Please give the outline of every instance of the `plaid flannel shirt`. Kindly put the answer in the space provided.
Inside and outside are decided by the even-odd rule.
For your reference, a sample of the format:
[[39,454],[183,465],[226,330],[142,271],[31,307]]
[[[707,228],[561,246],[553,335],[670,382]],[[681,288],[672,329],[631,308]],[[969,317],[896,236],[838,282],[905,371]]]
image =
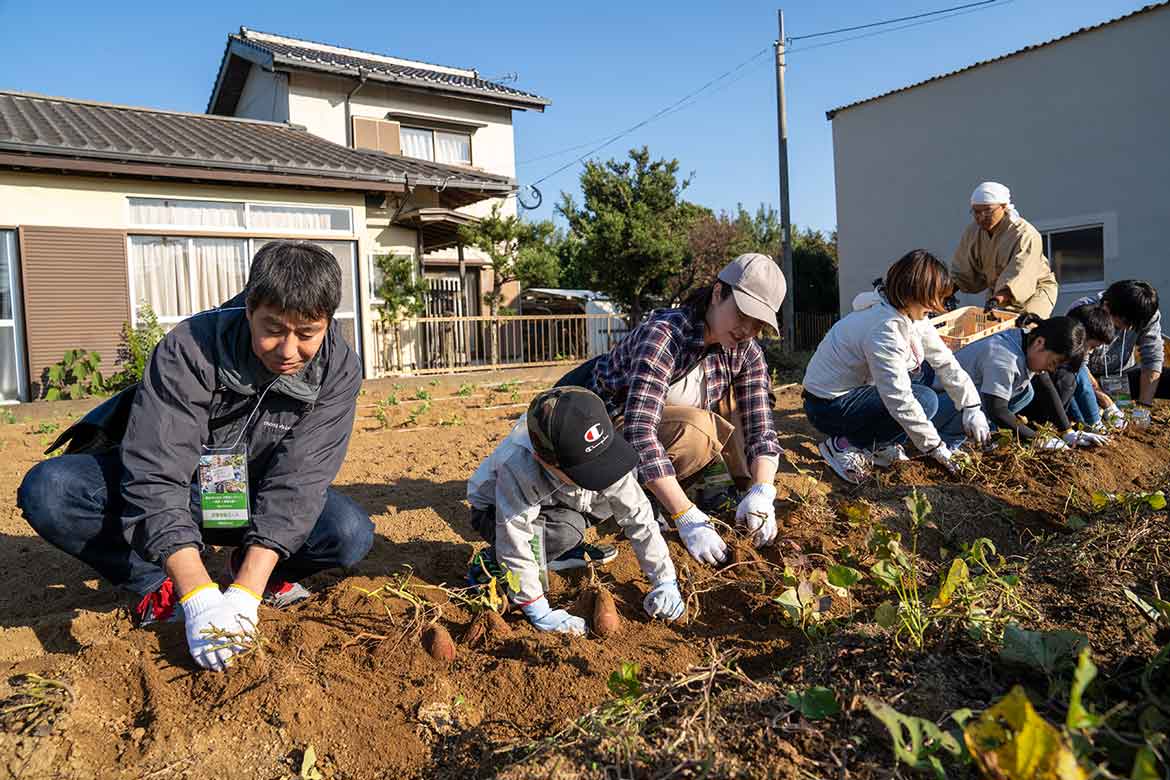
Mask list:
[[770,385],[762,349],[754,339],[729,351],[719,344],[709,348],[704,342],[705,323],[693,321],[690,308],[656,310],[609,352],[598,359],[593,371],[592,388],[605,402],[612,418],[624,417],[624,435],[641,457],[637,475],[642,483],[676,474],[657,434],[669,386],[683,377],[701,361],[703,365],[705,399],[709,410],[713,410],[731,386],[735,403],[744,425],[746,453],[749,463],[761,456],[777,456],[782,452],[774,427],[769,393]]

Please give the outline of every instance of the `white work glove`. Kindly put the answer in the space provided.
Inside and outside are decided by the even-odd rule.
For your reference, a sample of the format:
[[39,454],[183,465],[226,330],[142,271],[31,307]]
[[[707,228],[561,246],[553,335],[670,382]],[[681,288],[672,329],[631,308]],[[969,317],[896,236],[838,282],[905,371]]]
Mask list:
[[953,474],[957,472],[957,465],[954,461],[954,453],[944,442],[940,442],[938,446],[929,453],[932,458],[941,465],[949,472]]
[[1131,411],[1130,418],[1136,427],[1141,428],[1146,428],[1152,423],[1151,409],[1141,406],[1135,406]]
[[234,586],[229,589],[230,596],[220,592],[215,583],[209,583],[186,594],[180,602],[184,612],[186,636],[190,654],[199,666],[214,671],[222,671],[226,669],[236,654],[246,649],[221,638],[209,637],[206,632],[215,629],[236,633],[251,633],[255,631],[259,601],[256,597],[245,590]]
[[990,426],[985,414],[980,407],[974,406],[963,409],[962,419],[963,431],[975,442],[981,446],[986,446],[990,440],[991,435]]
[[1069,447],[1083,447],[1098,446],[1109,443],[1108,437],[1094,433],[1082,431],[1069,430],[1063,434],[1061,438]]
[[1058,451],[1067,449],[1069,445],[1061,437],[1051,436],[1041,440],[1039,439],[1034,440],[1032,446],[1036,449],[1046,451]]
[[532,625],[539,630],[570,634],[574,636],[584,636],[586,632],[586,624],[582,618],[574,616],[563,610],[552,610],[546,597],[542,596],[536,600],[523,606],[522,610]]
[[652,618],[659,618],[669,621],[675,621],[684,615],[685,605],[675,579],[671,579],[659,583],[645,596],[643,603],[644,610]]
[[726,559],[727,547],[705,513],[693,504],[676,522],[680,537],[691,555],[698,561],[712,565],[719,565]]
[[1126,428],[1127,422],[1125,415],[1118,407],[1116,403],[1112,403],[1109,407],[1101,412],[1101,420],[1110,427],[1116,430],[1122,430]]
[[765,546],[773,541],[777,534],[774,503],[777,491],[774,485],[760,483],[752,486],[738,505],[736,513],[736,523],[744,527],[752,536],[752,543],[757,548]]

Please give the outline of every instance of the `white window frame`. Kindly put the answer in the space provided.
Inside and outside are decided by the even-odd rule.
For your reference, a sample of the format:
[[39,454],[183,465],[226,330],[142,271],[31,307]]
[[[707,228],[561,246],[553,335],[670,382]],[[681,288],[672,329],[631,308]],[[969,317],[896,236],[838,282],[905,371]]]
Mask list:
[[10,288],[11,309],[12,319],[0,319],[0,326],[13,327],[14,348],[17,382],[17,399],[0,399],[0,405],[10,405],[20,403],[28,398],[27,374],[24,353],[24,318],[23,314],[21,280],[19,269],[20,262],[18,234],[15,229],[0,230],[0,240],[11,241],[10,261],[8,265],[8,281]]
[[1072,283],[1060,283],[1060,293],[1094,293],[1100,291],[1109,277],[1109,267],[1118,260],[1118,220],[1116,212],[1100,212],[1032,222],[1043,240],[1045,256],[1052,264],[1053,260],[1049,254],[1051,233],[1098,227],[1102,228],[1103,260],[1102,279],[1098,281],[1087,281]]
[[[265,236],[283,237],[290,236],[338,237],[342,240],[352,239],[356,231],[353,207],[321,204],[273,201],[249,201],[187,197],[171,197],[155,195],[130,194],[125,197],[126,223],[130,229],[140,234],[150,231],[202,231],[238,235],[246,237],[259,233]],[[142,223],[132,222],[131,198],[141,199],[206,203],[223,203],[243,206],[244,226],[218,226]],[[348,216],[350,228],[346,230],[284,230],[268,227],[253,227],[251,211],[252,206],[271,206],[293,208],[326,209],[345,212]]]

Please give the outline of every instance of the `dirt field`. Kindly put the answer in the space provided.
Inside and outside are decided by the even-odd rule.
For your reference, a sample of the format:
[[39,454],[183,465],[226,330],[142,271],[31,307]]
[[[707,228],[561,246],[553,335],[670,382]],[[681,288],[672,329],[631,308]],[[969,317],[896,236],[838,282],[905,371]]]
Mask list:
[[[352,445],[336,485],[370,512],[378,529],[373,551],[354,572],[323,574],[307,582],[316,597],[284,613],[261,609],[263,645],[225,676],[193,670],[179,623],[135,631],[124,608],[128,599],[31,533],[14,504],[19,479],[68,419],[49,408],[40,418],[0,424],[0,535],[0,572],[0,697],[15,691],[25,673],[66,682],[71,689],[0,723],[0,778],[300,778],[306,748],[317,757],[305,778],[634,777],[889,778],[896,772],[889,734],[864,706],[865,696],[893,703],[900,712],[940,722],[956,708],[984,709],[1018,683],[1026,684],[1040,713],[1060,723],[1068,693],[1052,677],[1008,663],[996,652],[1007,616],[1027,630],[1067,629],[1086,634],[1098,668],[1098,708],[1136,696],[1136,674],[1165,640],[1121,591],[1170,594],[1170,527],[1164,514],[1125,497],[1168,486],[1170,424],[1126,434],[1102,451],[985,457],[957,477],[915,460],[860,488],[847,487],[822,469],[795,386],[780,389],[775,419],[793,463],[782,466],[781,543],[719,572],[694,564],[673,535],[668,537],[690,608],[686,626],[647,621],[640,604],[647,588],[628,546],[599,575],[616,597],[624,625],[615,637],[574,639],[539,634],[514,615],[505,616],[511,630],[472,648],[461,644],[449,666],[432,660],[413,634],[407,601],[362,596],[413,567],[415,592],[441,608],[441,622],[458,641],[473,617],[467,606],[431,586],[461,586],[468,560],[480,544],[466,519],[465,478],[503,435],[542,382],[468,387],[449,379],[437,385],[372,383],[363,394]],[[990,538],[1019,580],[1012,598],[981,600],[990,616],[982,636],[969,633],[970,621],[938,619],[917,647],[902,631],[878,627],[874,613],[889,596],[871,576],[846,589],[825,588],[815,573],[842,564],[867,573],[882,556],[878,528],[901,533],[904,547],[915,537],[921,583],[935,585],[949,561],[978,537]],[[775,598],[801,581],[816,592],[815,608],[794,623]],[[825,716],[802,708],[799,694],[812,686],[828,687],[841,711]],[[933,522],[912,531],[904,499],[916,487],[930,499]],[[589,578],[551,576],[553,605],[573,605]],[[606,684],[611,674],[631,661],[639,666],[632,688]],[[948,777],[976,776],[973,770],[955,763]],[[208,569],[219,572],[224,552],[216,551]],[[421,390],[431,402],[408,401]]]

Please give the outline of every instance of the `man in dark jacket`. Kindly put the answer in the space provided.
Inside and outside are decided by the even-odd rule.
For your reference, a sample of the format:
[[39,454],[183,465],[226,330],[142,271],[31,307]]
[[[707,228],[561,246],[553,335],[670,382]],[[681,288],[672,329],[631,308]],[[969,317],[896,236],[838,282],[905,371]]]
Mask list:
[[[139,625],[176,619],[176,605],[182,605],[190,654],[203,667],[222,671],[240,649],[213,629],[249,633],[254,630],[261,600],[279,608],[309,595],[296,580],[327,568],[357,564],[371,548],[374,525],[356,503],[329,488],[345,456],[362,375],[359,362],[331,318],[341,299],[342,274],[334,257],[315,244],[273,241],[256,253],[244,293],[219,307],[182,321],[159,343],[135,392],[124,431],[109,429],[110,407],[126,403],[125,396],[105,402],[72,431],[101,430],[89,447],[74,434],[67,454],[39,463],[25,476],[17,500],[31,526],[47,541],[94,567],[104,578],[137,594],[135,614]],[[205,543],[235,547],[226,573],[232,584],[222,593],[200,559]]]

